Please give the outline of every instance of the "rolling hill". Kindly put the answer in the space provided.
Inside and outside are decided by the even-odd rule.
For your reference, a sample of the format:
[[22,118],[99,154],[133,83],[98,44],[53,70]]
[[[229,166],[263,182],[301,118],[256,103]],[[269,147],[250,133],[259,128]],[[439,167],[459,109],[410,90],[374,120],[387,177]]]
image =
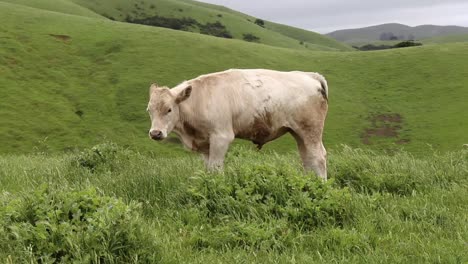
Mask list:
[[[431,145],[438,150],[456,149],[468,141],[466,137],[468,112],[459,112],[466,107],[468,77],[465,72],[468,61],[468,43],[451,44],[375,52],[324,52],[282,48],[154,27],[119,22],[97,17],[72,15],[4,2],[0,2],[0,22],[5,30],[0,31],[0,153],[23,153],[41,151],[51,152],[91,146],[99,142],[109,140],[145,153],[168,156],[183,154],[181,146],[168,143],[158,144],[147,139],[149,120],[145,112],[149,85],[152,81],[171,86],[201,74],[233,68],[268,68],[280,70],[301,70],[322,72],[327,78],[330,86],[330,109],[325,132],[325,144],[331,149],[341,144],[387,150],[407,149],[415,153],[423,153]],[[286,137],[265,147],[281,151],[296,149],[292,137]]]
[[464,27],[452,26],[420,25],[422,26],[411,27],[406,25],[394,23],[387,24],[385,24],[361,28],[340,30],[325,34],[339,41],[353,45],[367,43],[372,43],[381,39],[382,34],[387,33],[391,33],[400,40],[404,40],[411,38],[418,40],[428,38],[462,34],[468,34],[468,28]]
[[454,34],[456,35],[451,35],[422,39],[421,42],[425,44],[440,44],[451,43],[464,42],[468,42],[468,34]]
[[[182,28],[187,31],[198,32],[210,31],[202,29],[202,25],[214,25],[217,21],[221,24],[211,34],[215,33],[225,27],[226,31],[235,39],[244,39],[244,35],[249,34],[258,38],[256,42],[274,46],[298,49],[325,50],[340,51],[349,51],[353,49],[350,46],[340,43],[329,37],[312,32],[265,21],[263,27],[254,23],[256,18],[224,7],[190,0],[148,0],[130,1],[126,0],[104,1],[80,0],[73,0],[75,3],[88,8],[101,15],[114,20],[123,21],[147,20],[153,18],[151,22],[159,25],[166,24],[178,27],[182,19],[194,19],[193,23],[189,23],[190,25]],[[302,32],[299,34],[295,33],[298,31]]]

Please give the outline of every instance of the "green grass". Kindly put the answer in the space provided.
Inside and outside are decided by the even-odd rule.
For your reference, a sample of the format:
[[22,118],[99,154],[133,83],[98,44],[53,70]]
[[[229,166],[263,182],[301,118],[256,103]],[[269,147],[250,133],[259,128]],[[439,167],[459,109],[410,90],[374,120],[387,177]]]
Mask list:
[[101,16],[84,7],[74,3],[68,0],[1,0],[0,2],[4,2],[9,3],[31,7],[60,13],[69,14],[87,17],[94,18],[100,18],[105,19]]
[[468,42],[468,34],[456,34],[458,35],[454,35],[444,36],[438,37],[428,38],[421,40],[422,43],[427,44],[444,44],[449,43],[464,42]]
[[[330,37],[298,28],[271,22],[266,22],[265,26],[266,28],[304,43],[309,49],[316,50],[326,50],[330,51],[349,50],[349,51],[353,50],[349,45],[344,43],[338,42]],[[322,47],[328,47],[328,49],[320,48]]]
[[[349,46],[340,43],[332,39],[313,32],[306,31],[280,25],[275,26],[275,30],[270,30],[270,27],[264,28],[254,24],[255,18],[227,8],[210,4],[187,0],[163,0],[129,1],[123,0],[105,1],[73,0],[73,1],[98,13],[107,17],[111,17],[116,20],[123,21],[128,17],[135,18],[143,18],[157,15],[167,17],[179,18],[190,17],[196,19],[198,22],[203,23],[220,21],[236,39],[243,39],[243,34],[252,34],[260,38],[259,42],[274,46],[298,49],[348,51],[352,50]],[[301,39],[294,38],[294,34],[288,34],[296,31],[300,31],[302,36],[307,39],[310,44],[306,46],[299,43]],[[274,26],[272,22],[267,24]],[[196,32],[196,29],[189,29]]]
[[[260,28],[273,46],[210,37],[197,34],[111,21],[97,15],[115,16],[114,11],[129,12],[133,8],[128,1],[103,2],[82,0],[68,1],[0,1],[0,154],[0,230],[0,263],[50,263],[73,260],[79,263],[141,263],[158,261],[167,263],[467,263],[468,234],[468,152],[460,147],[467,143],[468,115],[466,111],[468,43],[460,43],[373,52],[324,52],[289,46],[301,39],[308,44],[315,43],[314,36],[306,32],[268,23],[266,27],[279,33]],[[330,108],[325,131],[325,143],[329,152],[329,182],[323,184],[313,175],[303,174],[293,138],[285,137],[270,144],[260,153],[238,141],[228,153],[225,172],[212,174],[204,171],[201,160],[176,144],[151,142],[148,138],[149,119],[145,111],[149,84],[153,82],[170,86],[199,75],[230,68],[262,68],[315,71],[326,75],[330,86]],[[159,1],[154,4],[167,14],[189,13],[201,21],[209,21],[220,12],[233,28],[245,28],[238,18],[244,15],[222,7],[188,1]],[[356,147],[371,148],[375,151],[342,147],[343,143]],[[112,141],[119,144],[101,144],[91,149],[87,148],[103,141]],[[335,44],[325,40],[317,45],[331,47]],[[81,8],[77,4],[83,4],[97,13]],[[377,136],[386,133],[396,133],[389,137]]]
[[[209,174],[203,171],[201,159],[192,155],[185,155],[173,159],[143,155],[108,144],[104,144],[80,153],[61,155],[0,155],[0,202],[9,207],[0,209],[0,244],[0,261],[7,263],[29,262],[34,263],[48,252],[54,252],[52,245],[67,249],[59,254],[73,257],[80,262],[87,255],[79,250],[91,245],[82,245],[73,237],[80,237],[83,231],[78,231],[63,245],[56,243],[64,231],[54,229],[54,236],[41,232],[35,238],[50,242],[49,246],[42,243],[21,246],[21,241],[36,241],[29,238],[42,230],[38,228],[54,219],[54,214],[73,209],[76,201],[90,201],[83,205],[95,208],[82,213],[100,216],[125,214],[124,221],[131,221],[118,199],[130,204],[140,203],[141,209],[132,209],[132,214],[143,233],[117,225],[122,232],[132,232],[129,250],[134,260],[155,254],[162,263],[253,263],[465,263],[468,259],[466,248],[468,236],[468,154],[467,150],[441,154],[432,152],[422,159],[403,152],[391,157],[367,151],[345,147],[329,152],[329,183],[322,183],[312,175],[302,175],[297,153],[281,155],[251,151],[238,147],[228,156],[225,172],[221,174]],[[28,218],[40,217],[43,213],[26,208],[25,200],[30,199],[32,208],[59,208],[47,211],[50,216],[38,222],[18,226],[14,235],[8,223],[20,220],[4,212],[29,212]],[[110,262],[121,260],[127,253],[114,249],[100,259]],[[91,254],[99,257],[101,245],[97,243]],[[114,236],[113,244],[125,241],[123,236]],[[70,222],[78,225],[86,231],[86,223]],[[119,209],[108,208],[109,204],[119,204]],[[31,232],[23,233],[23,228],[35,228]],[[43,194],[41,186],[48,186],[48,191]],[[110,228],[104,224],[96,232]],[[95,188],[104,198],[96,197]],[[98,218],[109,225],[113,222]],[[16,240],[9,240],[16,234]]]
[[[399,134],[395,137],[369,136],[369,143],[371,148],[395,151],[404,148],[415,153],[423,153],[432,147],[438,150],[457,150],[466,142],[468,112],[459,110],[466,108],[468,76],[464,73],[468,60],[468,45],[463,43],[373,52],[307,52],[210,37],[197,34],[62,14],[0,2],[0,18],[4,31],[0,31],[0,98],[0,151],[4,153],[25,153],[39,151],[60,151],[91,146],[103,140],[111,140],[139,151],[177,156],[183,151],[180,145],[155,143],[148,139],[149,118],[145,112],[149,84],[153,82],[171,86],[201,74],[233,68],[267,68],[281,70],[295,70],[316,71],[325,75],[330,85],[330,108],[325,130],[325,143],[329,149],[344,143],[353,146],[364,146],[362,138],[367,129],[383,129],[391,125]],[[279,151],[287,151],[296,148],[292,137],[285,137],[265,147]],[[401,123],[372,122],[373,116],[391,113],[402,115]],[[68,35],[69,39],[58,38],[50,35]]]

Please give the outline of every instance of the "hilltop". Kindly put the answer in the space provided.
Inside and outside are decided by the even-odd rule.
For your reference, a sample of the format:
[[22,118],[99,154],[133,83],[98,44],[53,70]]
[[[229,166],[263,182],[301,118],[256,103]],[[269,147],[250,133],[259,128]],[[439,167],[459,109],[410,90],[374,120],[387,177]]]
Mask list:
[[462,34],[468,34],[468,27],[450,26],[423,25],[412,27],[406,25],[395,23],[388,23],[390,24],[385,24],[361,28],[339,30],[326,34],[326,35],[344,43],[353,44],[372,43],[376,41],[386,41],[397,40],[401,41],[410,39],[419,40],[428,38]]

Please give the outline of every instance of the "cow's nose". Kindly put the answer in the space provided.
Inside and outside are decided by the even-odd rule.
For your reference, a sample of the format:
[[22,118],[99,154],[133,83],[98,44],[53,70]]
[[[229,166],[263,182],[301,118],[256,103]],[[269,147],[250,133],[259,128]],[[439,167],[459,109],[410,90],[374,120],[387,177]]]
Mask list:
[[162,131],[158,130],[151,130],[149,134],[150,134],[151,139],[156,140],[161,140],[163,138],[163,134]]

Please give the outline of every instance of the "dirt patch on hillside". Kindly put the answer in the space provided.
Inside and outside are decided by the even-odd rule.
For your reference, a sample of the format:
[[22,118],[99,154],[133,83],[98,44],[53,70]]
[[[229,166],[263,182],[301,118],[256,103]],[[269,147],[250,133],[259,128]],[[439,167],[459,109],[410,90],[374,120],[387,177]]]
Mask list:
[[66,43],[70,42],[72,38],[70,36],[66,35],[50,34],[48,35],[55,38],[56,38],[56,39]]
[[14,66],[18,64],[18,61],[13,57],[5,57],[6,61],[7,64],[11,66]]
[[411,143],[410,142],[410,140],[408,139],[401,139],[395,142],[395,143],[400,145],[405,144]]
[[361,137],[364,144],[371,145],[371,139],[375,137],[388,138],[393,138],[398,139],[394,142],[397,144],[406,144],[411,141],[408,139],[399,139],[400,133],[403,123],[403,118],[400,114],[396,113],[389,113],[385,114],[380,114],[374,115],[369,118],[371,123],[371,127],[364,130]]

